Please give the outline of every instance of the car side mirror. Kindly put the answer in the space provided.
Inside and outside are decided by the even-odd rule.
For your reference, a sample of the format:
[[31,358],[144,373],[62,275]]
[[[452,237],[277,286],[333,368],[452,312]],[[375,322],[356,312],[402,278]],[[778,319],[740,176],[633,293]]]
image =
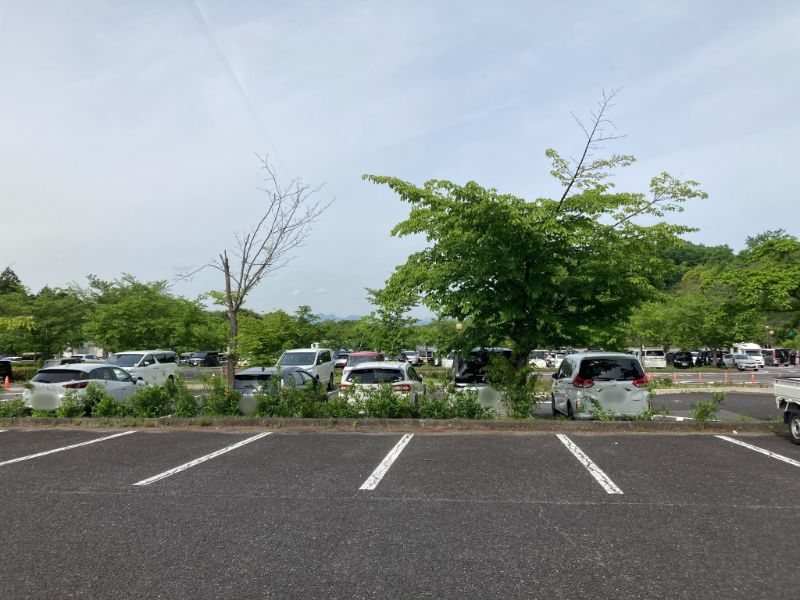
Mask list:
[[557,373],[555,372],[553,372],[551,376],[553,379],[557,379]]

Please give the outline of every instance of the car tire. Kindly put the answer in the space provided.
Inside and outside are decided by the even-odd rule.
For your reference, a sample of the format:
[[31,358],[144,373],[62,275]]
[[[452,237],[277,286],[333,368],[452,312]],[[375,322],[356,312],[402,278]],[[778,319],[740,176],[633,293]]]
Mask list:
[[174,377],[171,374],[167,379],[167,384],[174,385],[175,383]]
[[795,411],[790,414],[789,425],[789,430],[792,442],[800,445],[800,411]]
[[327,391],[332,391],[334,388],[334,377],[333,373],[331,373],[327,386]]
[[572,420],[574,420],[575,416],[572,407],[571,403],[568,399],[567,404],[567,417]]
[[551,400],[552,414],[555,419],[559,415],[559,411],[557,410],[554,395],[551,394]]

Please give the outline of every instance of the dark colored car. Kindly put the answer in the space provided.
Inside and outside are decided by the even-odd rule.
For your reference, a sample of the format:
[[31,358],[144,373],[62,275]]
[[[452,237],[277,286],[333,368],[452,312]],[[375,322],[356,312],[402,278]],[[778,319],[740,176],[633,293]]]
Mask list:
[[455,383],[460,384],[480,384],[489,382],[489,377],[486,369],[494,357],[502,356],[509,360],[512,358],[512,350],[507,348],[490,347],[492,348],[473,348],[466,359],[457,359],[455,366]]
[[13,377],[12,366],[11,361],[7,360],[0,360],[0,385],[4,383],[7,376],[10,382],[13,381]]
[[674,368],[679,369],[688,368],[692,368],[694,365],[694,359],[690,351],[678,351],[673,354],[672,363]]
[[193,353],[189,360],[189,365],[196,366],[213,367],[219,365],[219,353],[216,351],[202,351]]

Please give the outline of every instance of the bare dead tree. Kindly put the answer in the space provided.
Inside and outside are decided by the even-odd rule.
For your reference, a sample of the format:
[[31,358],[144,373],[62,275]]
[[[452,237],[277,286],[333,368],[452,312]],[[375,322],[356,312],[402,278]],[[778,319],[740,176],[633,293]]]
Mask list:
[[287,265],[294,257],[294,252],[303,245],[310,232],[312,225],[333,202],[314,201],[313,196],[324,186],[310,187],[296,177],[285,186],[280,183],[275,169],[269,162],[268,157],[257,156],[265,173],[265,187],[261,189],[266,197],[264,212],[254,226],[249,230],[235,233],[235,249],[222,251],[216,259],[192,273],[208,267],[215,268],[223,274],[225,284],[223,298],[229,322],[229,357],[228,386],[233,388],[235,367],[238,357],[238,321],[239,313],[249,293],[267,277]]

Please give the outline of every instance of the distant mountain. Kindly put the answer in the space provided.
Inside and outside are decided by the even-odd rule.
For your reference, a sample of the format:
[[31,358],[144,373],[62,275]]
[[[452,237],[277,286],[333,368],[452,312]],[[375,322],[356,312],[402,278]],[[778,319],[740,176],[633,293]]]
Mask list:
[[[325,321],[345,321],[358,320],[362,317],[358,315],[351,315],[344,317],[340,317],[336,315],[332,314],[320,314],[316,316],[318,316],[320,320]],[[417,324],[424,325],[429,323],[433,320],[430,318],[417,318]]]
[[318,317],[323,321],[343,321],[358,320],[362,317],[358,315],[351,315],[344,317],[340,317],[336,315],[332,314],[319,314]]

